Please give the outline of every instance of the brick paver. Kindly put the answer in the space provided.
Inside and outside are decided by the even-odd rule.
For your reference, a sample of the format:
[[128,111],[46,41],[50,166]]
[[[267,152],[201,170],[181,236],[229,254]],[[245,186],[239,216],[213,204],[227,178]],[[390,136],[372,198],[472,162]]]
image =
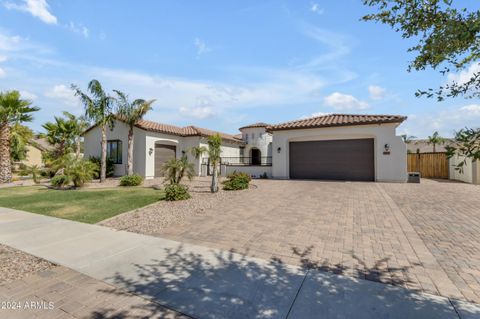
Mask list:
[[480,186],[444,181],[423,180],[421,184],[386,184],[382,186],[389,195],[396,203],[435,258],[443,270],[466,299],[480,303]]
[[[203,215],[192,217],[181,225],[174,225],[160,232],[159,236],[216,248],[231,249],[241,253],[262,258],[274,258],[290,264],[298,264],[322,269],[336,273],[403,286],[413,290],[428,292],[444,296],[480,302],[478,296],[466,293],[465,286],[457,286],[458,280],[449,274],[438,254],[426,240],[418,228],[431,227],[429,222],[417,225],[399,204],[417,195],[411,184],[389,184],[303,181],[257,180],[253,183],[258,187],[255,191],[245,192],[245,196],[237,196],[220,206],[213,208]],[[468,231],[470,236],[477,236],[476,248],[465,246],[465,253],[473,258],[478,267],[480,233],[474,234],[472,224]],[[476,287],[478,275],[470,273],[471,277],[467,278],[469,287]],[[448,231],[461,231],[463,226],[459,224],[456,229],[447,225],[443,236],[449,237]],[[402,198],[393,196],[395,187],[406,190]],[[456,213],[467,207],[473,212],[476,202],[457,207]],[[456,235],[441,245],[455,245],[455,239],[464,235]],[[453,248],[443,256],[450,260],[456,257]],[[434,191],[449,191],[447,183]],[[425,192],[429,193],[429,181],[417,187],[425,187]],[[478,272],[478,268],[469,268]]]
[[49,270],[39,272],[30,276],[4,284],[0,284],[0,318],[113,318],[129,318],[133,319],[148,318],[174,318],[185,319],[189,318],[155,303],[123,291],[105,283],[64,267],[58,266]]

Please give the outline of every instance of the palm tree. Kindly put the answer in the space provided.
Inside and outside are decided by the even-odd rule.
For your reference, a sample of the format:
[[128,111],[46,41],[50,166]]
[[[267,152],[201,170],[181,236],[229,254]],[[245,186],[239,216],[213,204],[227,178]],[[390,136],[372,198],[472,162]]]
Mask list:
[[156,100],[151,100],[147,101],[142,99],[137,99],[133,101],[133,102],[129,100],[127,95],[117,90],[113,90],[117,95],[118,112],[117,112],[121,120],[125,122],[129,126],[128,139],[127,166],[127,175],[133,175],[133,145],[134,141],[133,136],[134,128],[135,124],[144,117],[146,113],[152,109],[152,105]]
[[27,158],[27,154],[28,150],[27,147],[30,142],[34,136],[33,132],[30,128],[19,123],[16,123],[10,127],[10,157],[12,162],[19,162]]
[[74,123],[67,119],[59,117],[55,117],[53,122],[48,122],[42,125],[46,132],[45,136],[50,144],[54,145],[55,147],[54,157],[60,157],[72,151],[74,147],[75,143],[75,123]]
[[28,100],[22,99],[20,93],[17,91],[8,91],[0,94],[0,183],[10,182],[12,177],[12,171],[10,153],[10,130],[12,125],[25,122],[30,122],[34,119],[31,113],[38,111],[39,108],[31,106],[32,102]]
[[408,134],[405,134],[401,135],[401,136],[405,144],[409,144],[414,141],[417,137],[416,136],[406,135]]
[[80,157],[81,145],[81,137],[83,133],[88,127],[89,124],[83,115],[78,117],[70,113],[65,111],[63,113],[70,123],[70,127],[72,128],[72,132],[75,140],[75,154],[78,159]]
[[443,144],[445,143],[445,139],[439,135],[440,134],[436,131],[435,131],[432,136],[428,136],[427,140],[427,144],[432,145],[433,145],[433,153],[436,153],[436,145]]
[[162,170],[164,172],[165,180],[169,182],[171,185],[176,184],[180,184],[181,180],[185,177],[192,181],[195,172],[193,164],[188,162],[188,158],[184,155],[181,159],[172,159],[168,161],[163,165]]
[[89,82],[88,87],[88,91],[91,96],[89,96],[78,88],[77,86],[72,84],[71,88],[74,90],[76,96],[79,96],[81,101],[84,105],[85,109],[85,115],[86,119],[93,122],[101,128],[102,135],[101,144],[101,164],[100,183],[104,182],[106,178],[107,143],[106,132],[107,126],[113,127],[115,118],[112,110],[113,98],[106,93],[99,81],[94,79]]
[[219,174],[218,169],[221,159],[221,148],[222,138],[217,132],[216,134],[208,138],[208,154],[210,163],[213,167],[213,171],[211,187],[211,192],[214,193],[218,191],[218,176]]

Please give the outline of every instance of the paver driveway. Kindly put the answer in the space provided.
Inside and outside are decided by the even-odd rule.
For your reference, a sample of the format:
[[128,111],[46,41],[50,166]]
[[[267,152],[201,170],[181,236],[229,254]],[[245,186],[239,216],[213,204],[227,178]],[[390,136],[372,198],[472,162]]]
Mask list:
[[471,185],[424,180],[420,185],[400,184],[301,181],[259,180],[254,182],[258,188],[210,210],[206,214],[190,218],[186,223],[169,227],[159,232],[159,236],[216,248],[228,249],[262,258],[276,258],[290,264],[301,264],[351,276],[403,286],[407,288],[480,303],[479,274],[480,250],[480,187]]

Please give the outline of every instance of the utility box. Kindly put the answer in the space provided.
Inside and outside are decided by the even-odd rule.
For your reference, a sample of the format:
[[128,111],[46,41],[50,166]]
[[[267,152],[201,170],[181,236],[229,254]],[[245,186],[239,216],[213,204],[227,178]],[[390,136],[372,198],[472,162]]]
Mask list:
[[409,172],[408,175],[408,183],[420,183],[420,177],[421,177],[419,172]]

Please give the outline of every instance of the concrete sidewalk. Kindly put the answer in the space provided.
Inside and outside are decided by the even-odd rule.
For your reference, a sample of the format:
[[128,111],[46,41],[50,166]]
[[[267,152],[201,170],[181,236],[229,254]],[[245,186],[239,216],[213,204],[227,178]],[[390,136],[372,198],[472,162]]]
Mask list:
[[299,268],[272,261],[250,258],[234,253],[121,231],[33,214],[0,208],[0,242],[122,288],[150,299],[195,318],[317,318],[320,314],[326,318],[480,318],[480,306],[426,294],[418,294],[402,288]]

